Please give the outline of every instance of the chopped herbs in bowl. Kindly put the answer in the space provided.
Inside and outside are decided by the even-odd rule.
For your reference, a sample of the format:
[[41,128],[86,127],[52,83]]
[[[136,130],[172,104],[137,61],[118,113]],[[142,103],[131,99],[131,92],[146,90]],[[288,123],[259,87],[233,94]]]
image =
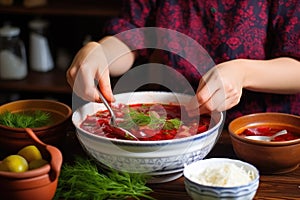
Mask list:
[[49,125],[51,122],[51,116],[49,112],[42,111],[40,110],[35,110],[37,111],[29,112],[18,112],[14,113],[9,111],[6,111],[0,114],[0,124],[6,126],[14,128],[36,128]]
[[71,108],[67,105],[58,101],[42,99],[30,99],[28,100],[19,100],[4,104],[0,106],[0,150],[9,153],[15,152],[25,146],[33,143],[34,142],[27,136],[25,128],[31,128],[42,141],[48,144],[58,147],[62,146],[64,141],[72,113]]

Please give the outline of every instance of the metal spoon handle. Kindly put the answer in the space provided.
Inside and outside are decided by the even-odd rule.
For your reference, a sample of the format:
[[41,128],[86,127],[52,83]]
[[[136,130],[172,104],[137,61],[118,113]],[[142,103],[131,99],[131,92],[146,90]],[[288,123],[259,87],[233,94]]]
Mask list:
[[283,129],[285,130],[282,130],[278,132],[272,136],[270,137],[273,139],[278,136],[282,135],[287,134],[287,130]]
[[282,130],[278,132],[272,136],[263,136],[257,135],[245,136],[245,138],[255,140],[271,141],[275,138],[280,135],[283,135],[287,133],[287,130],[283,129],[285,130]]
[[136,140],[138,140],[138,138],[130,132],[125,129],[122,128],[117,126],[116,123],[116,118],[114,112],[109,104],[100,91],[99,92],[99,96],[103,103],[106,107],[110,113],[111,116],[110,123],[115,130],[114,131],[115,133],[125,139]]
[[104,97],[100,91],[99,94],[100,98],[110,113],[111,117],[111,123],[114,127],[116,123],[116,118],[114,113],[111,107],[108,103],[106,99]]

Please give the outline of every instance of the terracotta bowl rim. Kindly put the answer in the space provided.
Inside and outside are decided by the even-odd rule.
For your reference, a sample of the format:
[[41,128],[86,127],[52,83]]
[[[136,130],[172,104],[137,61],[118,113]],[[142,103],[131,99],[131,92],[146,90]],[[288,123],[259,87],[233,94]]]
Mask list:
[[288,116],[298,118],[300,118],[300,116],[288,113],[278,112],[258,112],[256,113],[252,113],[241,116],[238,117],[233,120],[232,121],[232,122],[241,119],[239,118],[244,118],[254,116],[269,115],[275,115]]
[[272,115],[277,116],[285,116],[294,118],[298,118],[300,121],[300,116],[295,115],[287,113],[273,112],[266,112],[262,113],[254,113],[246,115],[241,116],[231,121],[228,126],[228,131],[231,137],[232,137],[245,143],[253,144],[261,146],[284,146],[295,145],[300,144],[300,138],[298,139],[291,140],[287,141],[271,141],[273,142],[263,141],[253,140],[245,138],[239,136],[234,132],[232,130],[233,123],[237,123],[240,119],[256,116],[261,116],[265,115],[272,116]]
[[0,181],[1,179],[2,178],[19,179],[25,179],[32,178],[44,175],[49,173],[51,169],[51,167],[49,163],[39,168],[30,170],[23,172],[18,172],[0,171]]
[[[64,115],[64,119],[59,121],[54,124],[46,126],[44,126],[36,128],[32,128],[32,130],[37,131],[35,132],[41,131],[52,128],[58,126],[68,120],[72,115],[72,109],[66,104],[55,100],[41,99],[23,99],[25,100],[20,100],[14,101],[0,105],[0,107],[14,104],[18,103],[29,102],[42,102],[56,104],[61,106],[64,107],[67,111],[66,115]],[[7,126],[0,124],[0,128],[6,129],[7,130],[11,130],[17,132],[24,132],[24,128],[16,128]]]

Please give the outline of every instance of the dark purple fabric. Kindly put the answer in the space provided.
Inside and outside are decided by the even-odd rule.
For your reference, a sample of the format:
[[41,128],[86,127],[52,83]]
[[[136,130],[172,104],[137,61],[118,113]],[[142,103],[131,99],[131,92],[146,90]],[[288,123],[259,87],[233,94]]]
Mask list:
[[[300,0],[260,0],[256,1],[244,0],[235,1],[233,0],[125,0],[122,15],[109,21],[105,29],[106,34],[114,35],[118,33],[135,28],[155,26],[174,30],[187,35],[195,40],[204,47],[210,56],[216,64],[226,61],[239,58],[260,59],[268,59],[285,56],[291,57],[300,60]],[[239,104],[227,112],[227,121],[242,115],[257,112],[283,112],[300,115],[300,94],[294,95],[282,95],[259,93],[244,90],[243,95]],[[165,51],[161,51],[159,56],[163,64],[173,67],[187,78],[196,90],[202,73],[198,73],[197,67],[210,67],[205,65],[194,66],[185,59],[173,53]],[[192,58],[200,55],[193,55],[193,46],[184,43],[184,41],[168,40],[162,37],[157,37],[157,43],[167,45],[169,48],[178,49],[184,54],[189,54]],[[145,41],[143,37],[139,36],[128,35],[136,46],[144,46]],[[141,56],[149,56],[150,51],[140,50]]]

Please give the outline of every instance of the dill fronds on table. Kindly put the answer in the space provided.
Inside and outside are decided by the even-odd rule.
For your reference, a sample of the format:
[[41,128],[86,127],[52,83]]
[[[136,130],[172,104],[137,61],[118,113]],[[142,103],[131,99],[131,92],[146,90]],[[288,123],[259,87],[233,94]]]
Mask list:
[[113,169],[106,171],[100,172],[98,168],[97,164],[90,159],[86,159],[81,157],[76,157],[74,164],[64,164],[62,167],[61,173],[59,178],[57,191],[54,199],[58,200],[61,199],[70,199],[74,200],[79,199],[99,200],[110,199],[138,199],[142,198],[147,199],[155,199],[146,194],[152,192],[152,189],[145,185],[149,177],[145,175],[141,174],[135,174],[124,172],[120,172]]

